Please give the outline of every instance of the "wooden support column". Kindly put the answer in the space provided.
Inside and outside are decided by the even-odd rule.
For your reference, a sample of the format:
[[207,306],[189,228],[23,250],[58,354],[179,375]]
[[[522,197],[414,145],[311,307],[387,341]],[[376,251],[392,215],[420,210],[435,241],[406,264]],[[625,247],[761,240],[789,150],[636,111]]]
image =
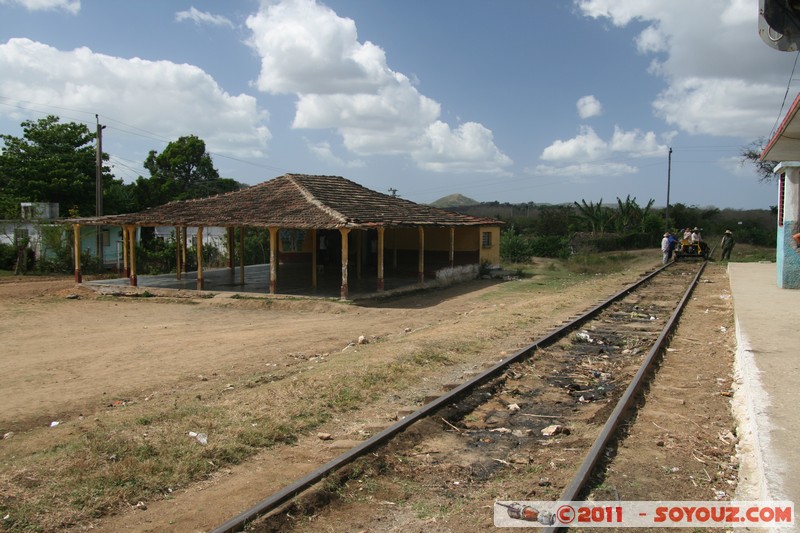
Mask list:
[[235,241],[234,228],[232,227],[226,227],[227,245],[227,255],[226,266],[230,271],[230,275],[233,276],[233,270],[235,267],[235,246],[234,239]]
[[136,264],[136,225],[129,225],[126,226],[128,234],[128,240],[130,248],[129,256],[130,266],[130,272],[129,277],[131,286],[138,286],[138,282]]
[[340,298],[346,300],[349,295],[348,281],[349,253],[349,245],[348,240],[350,229],[348,228],[340,228],[341,238],[341,267],[342,277],[340,291]]
[[74,253],[74,274],[76,283],[82,283],[81,262],[81,228],[80,224],[73,224]]
[[183,273],[187,273],[187,250],[188,242],[187,227],[183,226],[181,229],[181,236],[182,234],[181,242],[182,258],[181,269]]
[[317,229],[311,229],[310,234],[312,245],[311,269],[312,279],[312,289],[315,290],[317,289],[318,281],[318,271],[317,264],[318,258],[317,249],[318,245],[317,240]]
[[450,239],[449,260],[449,264],[450,268],[454,268],[454,259],[455,237],[455,228],[451,226],[450,231]]
[[419,239],[418,269],[418,279],[420,283],[424,283],[424,255],[425,243],[424,228],[421,226],[418,227]]
[[197,229],[196,244],[197,266],[197,290],[204,290],[203,267],[203,227],[199,225]]
[[241,226],[239,236],[239,246],[240,252],[239,256],[240,262],[240,284],[245,286],[245,260],[244,256],[245,244],[245,230],[244,226]]
[[129,254],[128,233],[124,225],[122,228],[123,256],[123,263],[122,276],[129,278],[130,274],[129,263]]
[[279,248],[278,232],[279,228],[275,227],[269,227],[270,263],[269,292],[271,294],[276,294],[277,287],[278,265],[278,246]]
[[379,226],[377,230],[378,231],[377,254],[377,291],[384,291],[384,237],[385,229],[383,226]]
[[176,259],[176,280],[180,281],[182,278],[181,251],[181,230],[180,226],[175,226],[175,237]]

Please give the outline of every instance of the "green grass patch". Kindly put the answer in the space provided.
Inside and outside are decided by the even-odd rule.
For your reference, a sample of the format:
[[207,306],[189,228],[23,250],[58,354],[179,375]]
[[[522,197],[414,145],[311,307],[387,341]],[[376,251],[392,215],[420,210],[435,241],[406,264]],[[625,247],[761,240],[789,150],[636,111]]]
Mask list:
[[[773,247],[763,247],[745,244],[736,244],[731,253],[731,262],[757,262],[766,261],[775,262],[777,250]],[[721,254],[720,250],[715,250],[713,258],[719,260]]]

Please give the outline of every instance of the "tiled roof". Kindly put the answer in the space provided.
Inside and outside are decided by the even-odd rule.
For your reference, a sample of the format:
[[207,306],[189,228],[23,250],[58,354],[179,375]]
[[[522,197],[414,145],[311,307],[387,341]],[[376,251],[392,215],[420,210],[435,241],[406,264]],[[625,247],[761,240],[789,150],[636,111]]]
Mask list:
[[344,227],[451,226],[497,225],[502,223],[493,219],[475,217],[420,204],[374,191],[341,177],[293,174],[286,174],[269,181],[237,191],[206,198],[172,202],[136,213],[77,219],[70,221],[93,225],[188,226],[236,226],[296,228],[301,229],[332,229]]

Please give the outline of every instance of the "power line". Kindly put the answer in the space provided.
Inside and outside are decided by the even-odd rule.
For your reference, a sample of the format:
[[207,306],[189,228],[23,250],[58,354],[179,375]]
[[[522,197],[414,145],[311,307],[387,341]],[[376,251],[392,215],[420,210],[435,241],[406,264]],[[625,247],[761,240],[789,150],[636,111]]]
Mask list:
[[792,79],[798,62],[798,58],[800,58],[800,52],[799,50],[795,57],[793,66],[791,71],[782,103],[774,124],[771,130],[768,138],[771,139],[775,133],[779,122],[781,118],[784,107],[786,103]]

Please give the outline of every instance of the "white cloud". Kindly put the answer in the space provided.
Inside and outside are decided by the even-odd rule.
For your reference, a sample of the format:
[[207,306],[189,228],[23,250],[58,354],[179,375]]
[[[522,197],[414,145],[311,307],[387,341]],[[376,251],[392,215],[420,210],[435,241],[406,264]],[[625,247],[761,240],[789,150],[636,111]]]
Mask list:
[[181,22],[188,19],[198,25],[208,24],[214,26],[224,26],[232,28],[235,26],[232,21],[225,17],[220,15],[214,15],[210,13],[197,10],[193,5],[189,10],[177,12],[175,16],[176,21]]
[[599,116],[602,112],[602,104],[592,95],[588,95],[579,99],[576,104],[579,117],[583,119]]
[[0,0],[0,4],[10,4],[15,3],[24,7],[30,11],[64,10],[72,14],[76,14],[80,11],[81,5],[80,0]]
[[[6,103],[23,107],[33,102],[99,114],[149,132],[158,132],[159,136],[172,140],[184,135],[195,134],[205,141],[209,150],[239,157],[262,155],[271,134],[264,123],[268,117],[251,96],[227,94],[207,73],[195,66],[164,61],[148,61],[137,58],[127,59],[95,53],[87,47],[64,51],[27,39],[12,39],[0,46],[0,71],[5,73],[0,79],[0,91]],[[10,113],[9,108],[3,106],[0,113]]]
[[288,94],[297,96],[296,112],[292,126],[299,129],[335,129],[348,150],[363,156],[378,154],[407,155],[421,168],[443,172],[483,172],[500,173],[512,162],[494,144],[491,132],[481,125],[467,122],[454,130],[439,120],[441,109],[439,103],[419,93],[407,75],[389,69],[384,50],[370,42],[359,42],[355,23],[352,19],[340,17],[331,9],[312,0],[285,0],[274,4],[263,4],[259,12],[249,17],[245,24],[253,32],[249,42],[261,58],[261,71],[256,83],[257,89],[274,94]]
[[364,161],[358,159],[347,161],[334,154],[329,142],[323,141],[324,142],[312,143],[308,142],[309,150],[317,156],[321,160],[326,163],[348,168],[360,168],[365,167]]
[[629,174],[635,174],[639,170],[637,167],[622,163],[606,162],[598,162],[596,163],[584,163],[560,166],[550,165],[537,165],[533,172],[538,175],[561,176],[577,178],[584,176],[617,176]]
[[639,169],[631,164],[617,161],[621,159],[636,159],[646,157],[659,157],[667,153],[669,147],[658,142],[656,134],[652,132],[643,132],[637,129],[628,132],[616,126],[610,141],[603,140],[590,126],[582,126],[578,135],[569,140],[557,140],[543,150],[540,160],[555,163],[550,165],[540,165],[535,168],[537,173],[551,175],[618,175],[634,173]]
[[425,140],[418,149],[413,152],[412,157],[421,168],[442,172],[465,172],[496,173],[500,169],[512,164],[511,160],[494,145],[492,132],[480,124],[472,122],[463,123],[456,130],[452,130],[448,125],[440,121],[436,121],[428,127],[425,136]]
[[657,116],[689,133],[733,136],[745,139],[754,139],[768,134],[782,99],[787,79],[775,73],[788,73],[791,67],[789,54],[782,54],[761,43],[756,31],[758,6],[755,0],[584,0],[577,0],[576,4],[587,17],[607,19],[620,28],[635,21],[645,26],[635,40],[639,53],[653,55],[651,73],[662,77],[668,86],[656,97],[653,105]]
[[662,156],[668,152],[668,147],[663,144],[658,144],[655,132],[643,132],[637,129],[626,132],[615,126],[614,133],[608,147],[612,152],[623,153],[630,157],[640,158],[643,157],[657,157]]
[[593,161],[604,157],[608,157],[608,143],[602,140],[590,126],[581,126],[579,134],[575,137],[566,141],[558,140],[554,141],[551,145],[545,148],[540,159],[547,161]]

